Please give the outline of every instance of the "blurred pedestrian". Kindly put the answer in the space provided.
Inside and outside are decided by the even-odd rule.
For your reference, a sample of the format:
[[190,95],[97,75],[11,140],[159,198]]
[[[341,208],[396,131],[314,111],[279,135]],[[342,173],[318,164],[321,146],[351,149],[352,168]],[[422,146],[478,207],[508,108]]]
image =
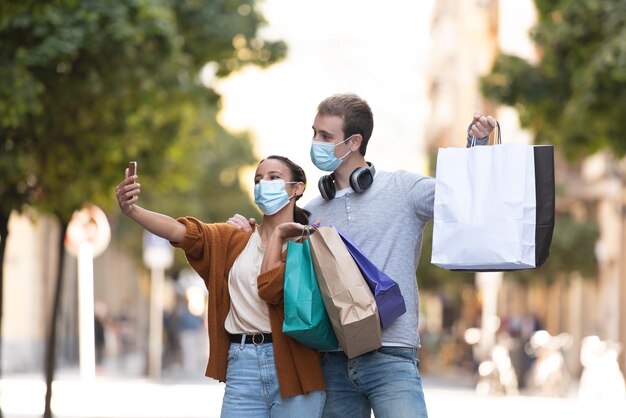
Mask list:
[[[174,370],[183,365],[181,344],[180,343],[180,335],[177,308],[173,306],[173,308],[164,310],[163,317],[163,367],[165,368]],[[204,336],[206,339],[206,334]]]
[[187,375],[195,375],[199,370],[198,365],[207,360],[208,356],[206,340],[206,335],[203,316],[197,314],[191,311],[189,304],[191,300],[184,294],[176,308],[176,317],[181,353],[183,368]]
[[94,326],[95,348],[95,359],[97,371],[101,371],[106,353],[107,341],[106,337],[109,319],[107,307],[102,301],[96,301],[94,305]]
[[263,213],[263,222],[251,231],[243,231],[226,224],[208,224],[191,217],[174,218],[160,213],[150,211],[137,205],[141,188],[137,175],[130,176],[127,168],[124,180],[116,187],[116,196],[122,213],[152,233],[166,239],[184,251],[189,263],[203,279],[208,290],[208,330],[210,342],[210,355],[205,375],[226,383],[221,418],[252,416],[293,417],[320,417],[325,399],[325,386],[318,352],[302,345],[282,333],[283,310],[282,295],[285,263],[282,255],[287,239],[301,236],[308,223],[308,213],[295,204],[306,188],[306,175],[300,167],[285,157],[271,156],[259,162],[254,178],[255,186],[255,202]]
[[106,344],[104,319],[99,317],[98,315],[94,315],[94,325],[95,347],[95,355],[96,367],[99,368],[102,366],[104,358]]

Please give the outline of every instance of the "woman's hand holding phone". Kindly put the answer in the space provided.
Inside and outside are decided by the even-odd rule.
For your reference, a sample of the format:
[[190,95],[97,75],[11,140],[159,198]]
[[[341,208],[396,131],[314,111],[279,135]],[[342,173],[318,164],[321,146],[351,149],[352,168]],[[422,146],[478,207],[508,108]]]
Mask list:
[[118,201],[118,204],[123,214],[128,215],[130,214],[138,200],[138,196],[140,192],[140,184],[135,182],[135,177],[137,174],[137,161],[131,161],[126,170],[124,179],[116,188],[116,197]]

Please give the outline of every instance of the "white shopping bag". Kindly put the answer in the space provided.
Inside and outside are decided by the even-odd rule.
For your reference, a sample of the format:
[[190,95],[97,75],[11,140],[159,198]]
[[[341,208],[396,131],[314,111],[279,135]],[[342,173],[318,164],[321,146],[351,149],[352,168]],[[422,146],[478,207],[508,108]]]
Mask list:
[[[432,254],[431,262],[440,267],[453,270],[497,271],[535,268],[546,259],[551,239],[554,216],[554,187],[552,166],[552,226],[548,225],[549,234],[538,228],[535,155],[537,147],[521,144],[499,144],[491,146],[480,146],[469,148],[439,148],[437,163]],[[546,255],[538,257],[537,230],[540,238],[549,235],[546,248],[545,242],[539,245]]]

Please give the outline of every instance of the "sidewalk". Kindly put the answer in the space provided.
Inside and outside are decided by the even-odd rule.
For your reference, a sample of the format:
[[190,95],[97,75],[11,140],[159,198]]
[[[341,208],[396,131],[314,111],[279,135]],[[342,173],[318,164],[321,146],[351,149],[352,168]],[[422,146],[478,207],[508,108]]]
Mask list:
[[[58,378],[53,384],[52,410],[55,417],[60,418],[195,418],[218,418],[221,407],[224,385],[207,378],[191,379],[171,379],[153,380],[144,378],[97,377],[93,382],[82,382],[77,375],[65,375]],[[5,418],[28,418],[41,417],[44,410],[46,389],[43,377],[32,375],[18,375],[4,377],[0,382],[0,403]]]
[[[166,378],[159,380],[143,378],[125,378],[120,376],[100,377],[89,383],[82,382],[76,373],[60,373],[54,383],[52,409],[55,418],[216,418],[220,415],[224,385],[207,378]],[[626,418],[626,400],[614,401],[584,401],[575,397],[563,398],[546,398],[531,396],[480,396],[475,393],[472,377],[462,374],[423,375],[426,398],[430,418],[447,418],[459,416],[486,418],[499,418],[503,416],[510,418],[554,418],[558,417],[579,418],[597,417],[608,418]],[[0,402],[5,418],[41,418],[44,410],[45,386],[43,375],[6,375],[0,382]]]

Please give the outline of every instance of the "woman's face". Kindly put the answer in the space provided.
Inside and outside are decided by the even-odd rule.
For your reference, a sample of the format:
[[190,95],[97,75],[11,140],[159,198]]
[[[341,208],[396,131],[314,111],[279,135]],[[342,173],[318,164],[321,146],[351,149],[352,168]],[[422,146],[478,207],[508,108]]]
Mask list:
[[255,185],[261,180],[268,180],[268,181],[281,179],[285,181],[286,183],[292,181],[291,177],[291,173],[287,166],[280,161],[276,159],[266,159],[260,163],[257,168],[254,179]]
[[296,196],[300,196],[304,193],[305,185],[303,182],[294,182],[291,171],[288,166],[278,159],[268,158],[260,163],[257,168],[254,179],[255,184],[258,184],[260,180],[272,181],[273,180],[283,180],[285,183],[285,189],[289,197]]

